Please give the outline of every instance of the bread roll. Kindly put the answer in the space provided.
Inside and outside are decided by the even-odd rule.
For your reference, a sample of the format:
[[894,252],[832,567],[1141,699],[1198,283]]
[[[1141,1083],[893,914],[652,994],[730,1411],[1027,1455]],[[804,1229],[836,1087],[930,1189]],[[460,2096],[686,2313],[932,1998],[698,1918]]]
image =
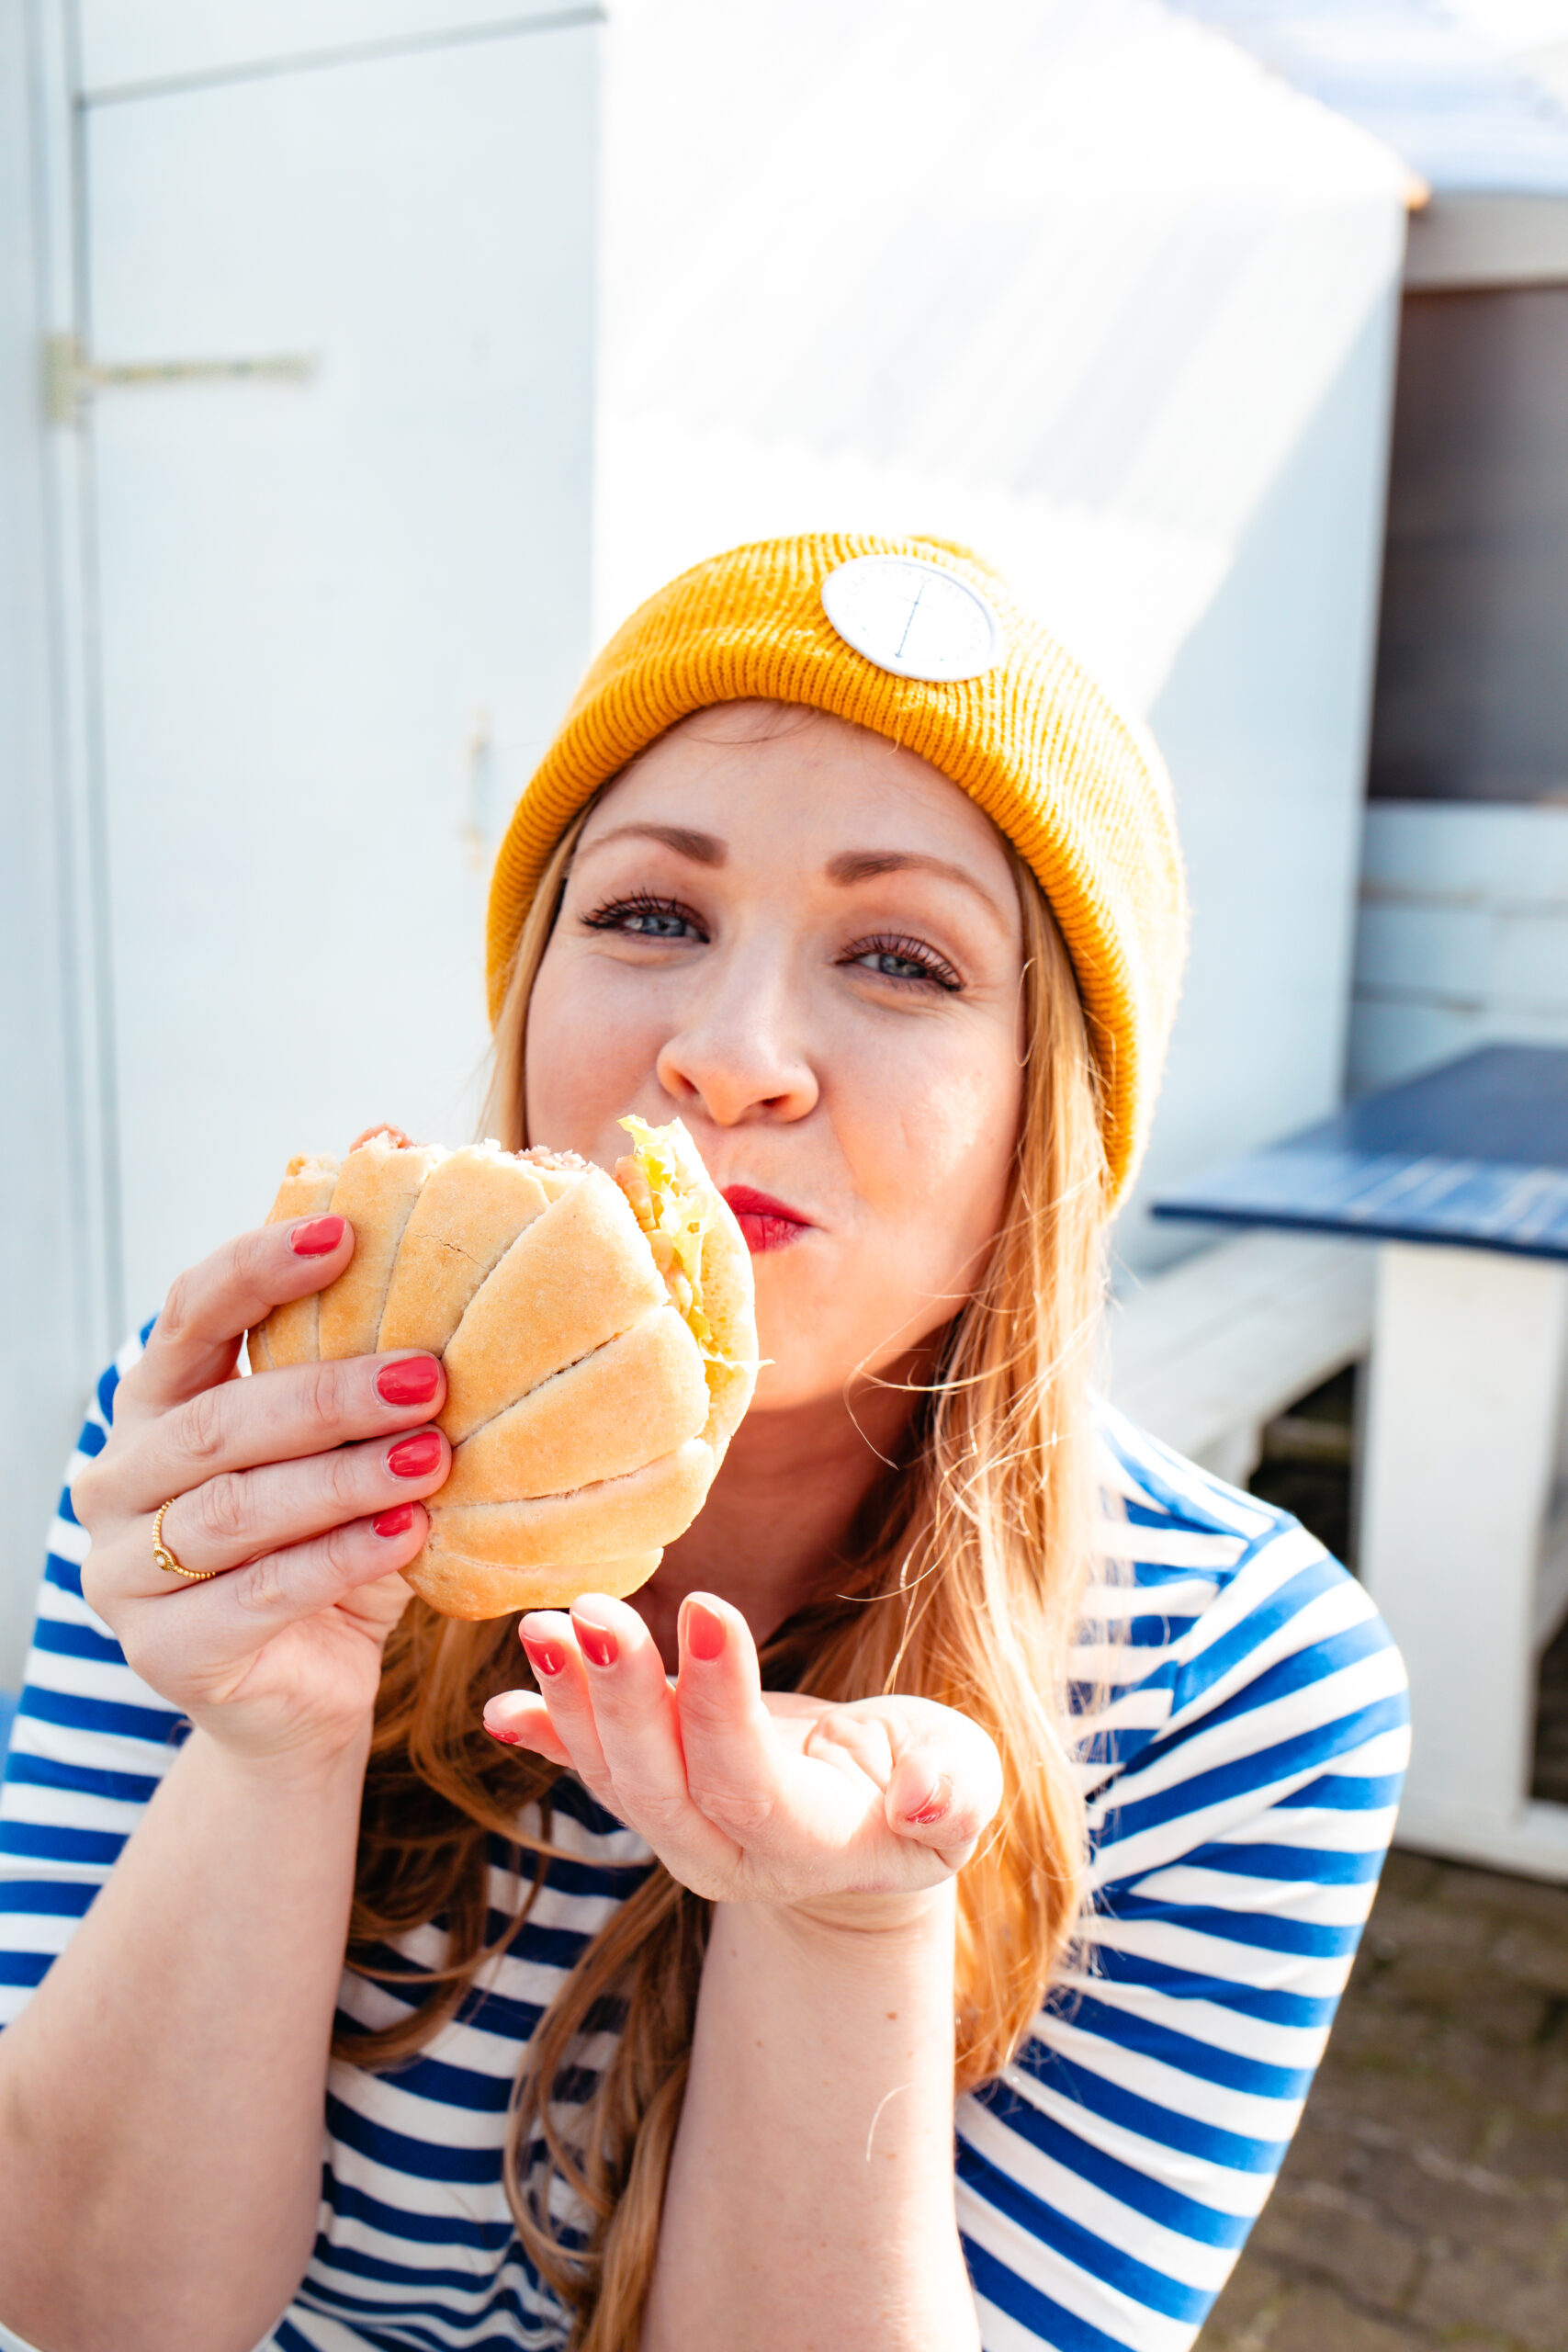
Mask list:
[[268,1222],[332,1210],[353,1223],[356,1247],[348,1269],[321,1294],[277,1308],[248,1338],[253,1370],[363,1353],[423,1349],[444,1360],[448,1393],[439,1423],[455,1449],[448,1482],[427,1500],[428,1541],[403,1574],[444,1614],[474,1619],[567,1603],[584,1589],[627,1593],[652,1575],[663,1550],[695,1517],[755,1385],[756,1347],[750,1261],[745,1239],[679,1122],[657,1131],[628,1118],[635,1148],[611,1176],[570,1154],[412,1146],[396,1129],[373,1132],[341,1161],[304,1157],[290,1163]]

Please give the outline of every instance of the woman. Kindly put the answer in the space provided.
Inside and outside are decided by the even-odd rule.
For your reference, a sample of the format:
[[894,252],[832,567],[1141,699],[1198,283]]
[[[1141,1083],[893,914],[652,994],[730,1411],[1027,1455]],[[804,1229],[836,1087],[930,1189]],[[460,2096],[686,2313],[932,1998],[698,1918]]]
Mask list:
[[[652,2352],[826,2345],[897,2352],[1189,2344],[1268,2189],[1325,2034],[1391,1826],[1404,1730],[1399,1664],[1359,1590],[1293,1526],[1085,1407],[1105,1217],[1137,1159],[1175,993],[1182,905],[1166,788],[1147,747],[972,558],[933,542],[820,537],[733,550],[660,591],[601,656],[512,823],[491,890],[496,1131],[613,1157],[622,1112],[684,1118],[753,1246],[765,1372],[705,1511],[642,1592],[522,1621],[532,1686],[510,1691],[511,1628],[443,1624],[400,1584],[446,1466],[440,1364],[416,1355],[232,1378],[243,1329],[343,1271],[354,1237],[330,1216],[249,1234],[191,1272],[101,1387],[58,1537],[6,1790],[14,2020],[0,2041],[0,2318],[52,2352],[537,2346]],[[164,1502],[174,1576],[152,1561],[152,1516]]]

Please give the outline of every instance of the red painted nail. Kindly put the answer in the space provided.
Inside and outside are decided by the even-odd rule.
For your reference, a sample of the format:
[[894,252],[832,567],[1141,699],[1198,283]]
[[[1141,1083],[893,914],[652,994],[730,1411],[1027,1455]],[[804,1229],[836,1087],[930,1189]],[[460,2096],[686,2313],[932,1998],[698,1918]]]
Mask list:
[[408,1437],[392,1446],[386,1456],[387,1468],[400,1477],[420,1477],[427,1476],[437,1467],[442,1458],[443,1442],[439,1434],[434,1431],[423,1431]]
[[599,1668],[607,1668],[615,1664],[618,1657],[618,1647],[615,1635],[609,1630],[577,1617],[574,1612],[572,1620],[581,1648],[590,1663]]
[[502,1744],[511,1745],[522,1745],[520,1734],[510,1730],[494,1728],[487,1724],[484,1727],[491,1737]]
[[380,1398],[390,1406],[402,1407],[430,1403],[439,1385],[439,1368],[434,1360],[427,1355],[404,1360],[386,1367],[377,1375],[376,1387]]
[[545,1640],[522,1636],[523,1645],[536,1675],[547,1678],[555,1676],[562,1670],[565,1661],[565,1653],[557,1644]]
[[406,1533],[413,1522],[413,1505],[407,1504],[386,1510],[372,1521],[373,1532],[384,1539],[392,1539]]
[[929,1825],[942,1819],[950,1809],[952,1799],[952,1785],[947,1775],[940,1775],[923,1805],[908,1813],[906,1817],[911,1824]]
[[701,1661],[711,1662],[722,1655],[727,1641],[727,1628],[723,1620],[699,1600],[693,1598],[687,1600],[684,1623],[685,1646],[692,1657]]
[[292,1228],[289,1237],[290,1249],[297,1254],[312,1257],[329,1254],[339,1247],[345,1229],[345,1219],[339,1216],[324,1215],[304,1221]]

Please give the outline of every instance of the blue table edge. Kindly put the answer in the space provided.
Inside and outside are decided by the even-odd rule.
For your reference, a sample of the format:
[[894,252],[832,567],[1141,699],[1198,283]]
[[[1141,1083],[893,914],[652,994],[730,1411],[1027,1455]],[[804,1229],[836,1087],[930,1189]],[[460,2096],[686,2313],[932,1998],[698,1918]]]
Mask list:
[[1568,1249],[1498,1237],[1476,1238],[1436,1232],[1419,1233],[1405,1226],[1371,1218],[1351,1224],[1342,1218],[1314,1217],[1308,1214],[1269,1211],[1249,1215],[1241,1210],[1186,1204],[1175,1200],[1150,1204],[1150,1217],[1162,1222],[1186,1222],[1251,1230],[1287,1230],[1316,1233],[1345,1240],[1378,1242],[1394,1241],[1412,1247],[1489,1251],[1557,1263],[1568,1262]]

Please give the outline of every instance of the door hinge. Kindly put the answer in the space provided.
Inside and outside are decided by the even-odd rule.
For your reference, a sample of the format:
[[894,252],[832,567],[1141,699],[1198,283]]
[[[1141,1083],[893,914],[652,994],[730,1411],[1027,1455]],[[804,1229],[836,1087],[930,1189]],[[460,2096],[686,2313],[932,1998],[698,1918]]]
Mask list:
[[260,380],[299,383],[308,380],[316,371],[320,359],[315,354],[290,354],[248,357],[120,363],[105,363],[89,360],[74,334],[58,333],[44,339],[44,405],[49,423],[72,425],[81,421],[85,402],[100,390],[191,381]]

